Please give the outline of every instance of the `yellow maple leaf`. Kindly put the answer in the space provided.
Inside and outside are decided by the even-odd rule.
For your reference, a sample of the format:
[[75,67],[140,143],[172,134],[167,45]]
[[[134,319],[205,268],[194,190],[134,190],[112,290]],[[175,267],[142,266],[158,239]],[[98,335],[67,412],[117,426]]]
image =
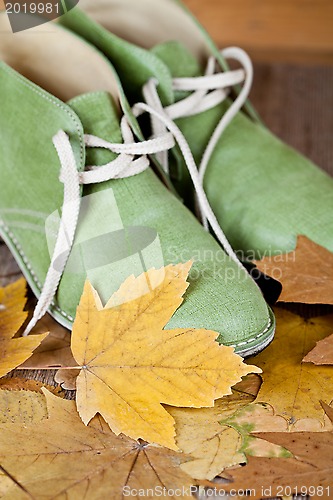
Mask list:
[[28,314],[24,310],[26,300],[25,296],[26,292],[26,284],[23,278],[4,288],[0,288],[0,377],[5,375],[28,359],[31,355],[34,349],[40,344],[47,334],[33,335],[23,338],[13,338],[24,322]]
[[316,342],[324,338],[332,331],[333,315],[318,317],[307,320],[297,315],[281,309],[275,308],[277,323],[275,339],[264,351],[254,358],[256,363],[263,371],[263,383],[255,401],[268,403],[274,407],[276,413],[286,417],[292,423],[297,419],[313,418],[323,420],[323,413],[320,400],[330,403],[333,396],[332,386],[333,380],[333,371],[331,367],[322,366],[318,367],[310,363],[302,363],[304,356],[315,346]]
[[[151,494],[141,495],[134,491],[161,491],[171,498],[193,498],[190,488],[193,481],[179,467],[182,460],[187,459],[183,455],[167,449],[141,442],[137,442],[122,435],[116,436],[100,416],[96,416],[87,427],[83,424],[76,410],[75,402],[61,399],[44,390],[46,401],[48,418],[44,418],[36,425],[31,412],[13,423],[0,424],[0,498],[9,500],[16,499],[64,498],[79,499],[83,498],[120,500],[127,496],[135,498],[143,496],[157,497]],[[26,395],[35,401],[36,394],[28,391]],[[2,394],[0,390],[0,406]]]
[[[219,346],[216,340],[218,333],[202,329],[184,329],[162,330],[182,301],[182,296],[188,286],[186,280],[191,263],[187,263],[149,271],[138,278],[130,277],[104,308],[92,286],[87,282],[77,312],[72,334],[72,352],[81,369],[77,382],[77,407],[83,422],[87,424],[97,413],[101,414],[116,434],[123,433],[135,439],[142,439],[176,449],[174,420],[161,404],[190,407],[213,407],[215,399],[231,393],[231,387],[249,372],[261,372],[257,367],[247,366],[231,347]],[[127,290],[131,300],[126,302]]]

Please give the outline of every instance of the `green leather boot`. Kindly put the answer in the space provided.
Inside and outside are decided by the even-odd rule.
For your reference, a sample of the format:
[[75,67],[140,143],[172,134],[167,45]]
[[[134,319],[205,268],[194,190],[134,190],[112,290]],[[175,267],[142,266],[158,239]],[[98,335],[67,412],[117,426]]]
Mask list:
[[[77,8],[62,18],[61,22],[93,43],[109,57],[117,71],[127,94],[134,101],[144,98],[154,109],[176,122],[183,133],[193,153],[208,200],[221,227],[232,245],[244,259],[291,251],[295,248],[297,235],[304,235],[333,252],[333,179],[291,148],[272,135],[261,123],[252,107],[246,100],[252,82],[252,65],[247,55],[238,48],[229,48],[220,53],[209,36],[187,9],[178,0],[121,0],[80,0],[80,7],[89,14],[89,18]],[[193,210],[198,207],[204,223],[208,226],[204,203],[194,191],[190,176],[176,147],[168,157],[164,154],[157,155],[187,205]],[[226,62],[228,58],[237,60],[241,69],[230,71]],[[153,118],[152,129],[156,136],[164,129]]]
[[[94,48],[69,31],[53,23],[12,36],[6,15],[0,16],[0,87],[1,95],[0,136],[0,233],[15,257],[33,291],[39,299],[34,317],[27,330],[48,310],[63,326],[71,327],[87,276],[105,302],[130,274],[138,275],[150,268],[194,259],[185,300],[167,325],[171,328],[205,328],[220,332],[219,341],[232,346],[242,355],[256,354],[272,340],[275,326],[274,319],[257,286],[235,258],[226,254],[210,234],[206,232],[192,214],[165,186],[150,167],[147,155],[162,152],[175,146],[175,136],[169,132],[162,133],[158,139],[146,142],[134,138],[141,134],[133,117],[143,111],[138,105],[131,113],[116,73],[108,61]],[[191,155],[184,153],[191,165]]]

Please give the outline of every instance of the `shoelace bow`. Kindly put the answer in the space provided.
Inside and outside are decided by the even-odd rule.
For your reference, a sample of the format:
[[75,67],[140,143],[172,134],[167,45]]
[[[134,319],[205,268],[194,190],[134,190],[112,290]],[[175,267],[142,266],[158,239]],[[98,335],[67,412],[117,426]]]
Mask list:
[[[128,119],[124,115],[121,121],[121,130],[124,142],[120,144],[111,143],[92,135],[84,135],[85,147],[107,149],[119,155],[116,159],[104,165],[87,167],[83,172],[78,171],[74,154],[69,138],[65,132],[61,130],[52,138],[61,164],[60,180],[64,185],[64,193],[61,218],[56,243],[43,287],[32,317],[23,334],[28,335],[36,324],[44,315],[52,304],[69,257],[73,244],[79,217],[81,196],[79,186],[104,182],[109,180],[129,177],[140,174],[149,167],[150,163],[147,155],[156,155],[168,174],[168,150],[174,147],[176,141],[182,153],[194,186],[202,218],[206,229],[210,225],[225,251],[239,267],[243,267],[224,234],[211,208],[203,187],[203,178],[212,153],[224,130],[246,101],[251,86],[253,73],[251,61],[243,50],[236,48],[229,48],[222,51],[224,57],[237,59],[243,65],[244,70],[229,71],[224,73],[214,74],[216,62],[214,58],[209,58],[205,76],[192,78],[179,78],[173,80],[174,90],[194,91],[190,96],[166,108],[163,107],[156,89],[157,82],[149,80],[144,88],[144,97],[147,103],[138,103],[131,109],[136,117],[148,112],[151,116],[153,139],[136,143]],[[188,143],[174,120],[180,117],[193,115],[211,108],[224,101],[228,94],[228,88],[244,82],[241,92],[224,115],[213,134],[198,169]]]
[[[143,89],[144,99],[149,105],[172,120],[198,114],[214,107],[226,100],[232,87],[236,85],[243,84],[241,91],[222,117],[211,137],[203,155],[198,169],[200,181],[202,185],[208,164],[217,144],[226,128],[244,105],[250,92],[253,80],[253,68],[251,60],[247,53],[242,49],[237,47],[229,47],[220,52],[225,59],[235,59],[243,68],[231,71],[215,73],[216,65],[216,60],[213,56],[209,58],[204,76],[185,78],[173,78],[173,91],[192,91],[190,96],[164,108],[157,92],[157,82],[153,79],[149,80]],[[208,229],[210,221],[206,214],[207,209],[206,199],[201,197],[200,192],[196,189],[197,204],[204,227]],[[151,115],[151,126],[154,137],[164,133],[166,129],[161,121]],[[168,156],[168,150],[156,155],[165,172],[169,175]],[[220,237],[211,226],[221,243]],[[230,252],[225,248],[228,254]]]

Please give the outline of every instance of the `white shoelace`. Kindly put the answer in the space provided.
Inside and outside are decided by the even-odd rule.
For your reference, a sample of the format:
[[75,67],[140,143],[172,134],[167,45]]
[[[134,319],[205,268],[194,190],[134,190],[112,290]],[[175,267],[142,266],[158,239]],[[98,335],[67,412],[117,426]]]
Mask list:
[[[147,155],[153,154],[170,149],[176,144],[171,132],[162,133],[158,138],[136,143],[132,132],[125,115],[121,122],[121,127],[124,143],[120,144],[111,143],[92,135],[84,135],[85,147],[104,148],[119,154],[116,159],[102,166],[89,166],[86,171],[79,172],[69,138],[64,131],[59,131],[53,138],[53,143],[56,149],[61,165],[60,180],[64,185],[64,193],[61,218],[55,246],[45,281],[31,320],[24,331],[23,336],[27,336],[36,324],[44,315],[52,304],[72,248],[79,217],[81,196],[80,185],[104,182],[113,179],[125,178],[139,174],[148,168],[150,164]],[[58,261],[61,254],[61,262]],[[135,159],[138,154],[139,158]]]
[[[153,78],[143,87],[143,94],[146,102],[157,111],[172,120],[197,114],[212,108],[223,102],[227,97],[231,88],[236,85],[243,84],[241,91],[222,117],[211,137],[201,160],[198,170],[201,185],[203,185],[205,173],[214,150],[224,131],[246,102],[251,89],[253,78],[253,68],[251,60],[243,49],[236,47],[229,47],[220,52],[225,59],[233,59],[239,62],[244,69],[215,73],[216,61],[214,57],[209,58],[204,77],[178,78],[173,79],[173,91],[192,91],[191,95],[164,109],[156,89],[157,83]],[[198,206],[204,227],[208,229],[209,218],[205,215],[207,210],[206,201],[195,186]],[[164,133],[166,129],[161,120],[151,115],[151,126],[154,137]],[[156,156],[166,173],[169,173],[168,158],[168,151],[163,151]],[[213,226],[212,227],[217,237],[221,241]],[[229,252],[225,246],[225,251]]]
[[[92,135],[85,135],[84,140],[86,147],[107,149],[119,155],[116,159],[103,166],[91,166],[82,172],[78,171],[72,147],[68,135],[63,131],[59,131],[53,138],[53,143],[56,149],[61,165],[60,181],[64,184],[64,193],[61,220],[55,246],[45,281],[31,320],[22,335],[26,337],[51,306],[67,263],[73,244],[79,217],[81,196],[80,185],[100,183],[113,179],[130,177],[141,173],[148,168],[150,164],[147,155],[156,155],[168,174],[168,150],[174,147],[176,140],[183,156],[194,186],[202,218],[206,229],[210,226],[227,254],[236,262],[239,267],[243,267],[224,234],[211,208],[203,187],[203,178],[212,153],[224,130],[244,104],[248,96],[252,82],[252,64],[246,53],[238,48],[229,48],[222,51],[224,57],[237,59],[243,66],[244,70],[229,71],[224,73],[214,74],[216,62],[214,58],[209,58],[205,76],[192,78],[178,78],[173,81],[174,90],[194,91],[190,96],[164,109],[156,89],[157,82],[151,80],[144,86],[144,97],[148,103],[137,103],[132,110],[136,118],[144,113],[150,113],[154,138],[137,144],[127,119],[124,115],[120,124],[124,143],[114,144]],[[228,94],[227,89],[244,82],[242,90],[222,118],[212,136],[198,169],[188,143],[174,120],[180,117],[189,116],[209,109],[224,101]],[[62,260],[58,262],[61,254]]]

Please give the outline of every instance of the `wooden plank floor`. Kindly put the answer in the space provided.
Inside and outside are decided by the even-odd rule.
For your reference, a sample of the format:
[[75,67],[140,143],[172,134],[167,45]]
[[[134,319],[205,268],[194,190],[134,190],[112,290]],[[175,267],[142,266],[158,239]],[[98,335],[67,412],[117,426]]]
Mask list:
[[277,60],[282,61],[314,63],[326,63],[333,64],[333,0],[187,0],[183,1],[190,8],[209,31],[219,46],[238,45],[248,50],[251,56],[256,60],[269,61]]
[[333,175],[333,143],[332,139],[333,127],[333,67],[325,66],[312,67],[286,64],[271,64],[257,63],[254,67],[254,81],[251,95],[251,99],[266,125],[282,139],[311,159],[322,168]]
[[[318,64],[323,63],[333,64],[333,0],[183,0],[199,19],[210,33],[219,46],[238,45],[246,49],[254,59],[269,62],[274,60]],[[0,0],[0,10],[4,10],[4,0]]]

